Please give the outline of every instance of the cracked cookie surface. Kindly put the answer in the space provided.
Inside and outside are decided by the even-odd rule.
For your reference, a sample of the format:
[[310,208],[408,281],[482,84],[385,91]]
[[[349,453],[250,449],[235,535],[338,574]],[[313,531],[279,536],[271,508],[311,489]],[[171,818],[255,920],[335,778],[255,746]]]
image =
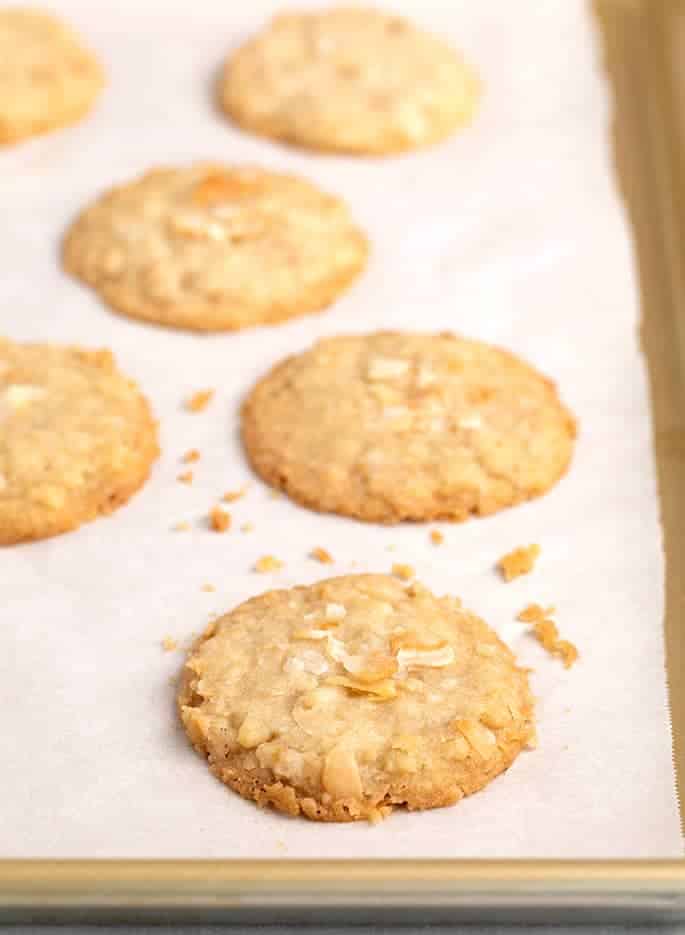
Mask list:
[[18,344],[0,338],[0,544],[7,544],[48,537],[70,530],[125,503],[143,484],[158,453],[157,428],[147,402],[135,384],[119,372],[110,352],[49,345]]
[[241,795],[287,813],[325,821],[379,820],[397,806],[421,809],[450,805],[480,789],[510,765],[524,746],[534,746],[533,704],[526,671],[517,667],[513,654],[486,624],[449,597],[437,598],[418,583],[406,587],[387,575],[357,575],[329,579],[310,586],[268,592],[246,602],[210,625],[187,657],[177,704],[189,739],[217,777]]
[[367,242],[342,201],[299,178],[249,167],[229,168],[213,163],[184,168],[153,169],[138,179],[110,190],[83,211],[66,235],[63,252],[64,268],[96,289],[111,308],[130,316],[169,326],[202,331],[229,330],[276,322],[324,308],[345,290],[366,264]]
[[9,143],[76,122],[89,110],[104,84],[103,71],[94,56],[85,48],[70,28],[49,13],[31,9],[12,7],[0,10],[0,143]]
[[367,8],[341,7],[325,11],[284,13],[275,17],[264,30],[241,47],[226,63],[220,94],[223,108],[234,121],[253,132],[315,149],[354,153],[382,154],[403,151],[439,141],[472,119],[479,96],[479,82],[472,70],[448,44],[399,17]]
[[573,417],[560,401],[553,383],[521,360],[500,348],[442,333],[435,335],[383,332],[364,336],[344,336],[321,340],[309,350],[281,362],[255,386],[243,406],[242,435],[251,463],[262,478],[308,508],[380,522],[441,519],[462,520],[473,514],[486,515],[546,492],[568,468],[576,429]]

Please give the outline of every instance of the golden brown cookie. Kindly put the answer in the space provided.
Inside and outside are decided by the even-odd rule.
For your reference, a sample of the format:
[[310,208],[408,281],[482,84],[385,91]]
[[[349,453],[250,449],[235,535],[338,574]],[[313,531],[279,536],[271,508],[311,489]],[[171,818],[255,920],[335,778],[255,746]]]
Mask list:
[[154,169],[131,183],[112,189],[87,208],[72,225],[64,244],[65,268],[95,288],[116,311],[160,324],[202,331],[227,330],[271,323],[324,308],[343,292],[366,264],[367,239],[353,223],[344,203],[301,179],[254,168],[226,168],[212,163],[181,169]]
[[387,523],[404,520],[465,519],[472,514],[486,515],[544,493],[564,474],[572,454],[575,426],[574,419],[558,398],[554,384],[520,359],[498,348],[447,334],[381,333],[323,339],[307,351],[284,360],[257,384],[243,406],[242,431],[245,447],[255,469],[270,485],[285,490],[294,500],[314,509]]
[[239,124],[256,133],[315,149],[360,154],[383,154],[412,149],[437,142],[472,119],[481,89],[476,75],[449,45],[397,16],[361,7],[340,7],[323,11],[283,13],[275,17],[265,30],[242,46],[227,62],[220,91],[222,105],[227,114]]
[[72,529],[123,504],[142,486],[158,453],[157,432],[148,404],[134,382],[120,374],[109,351],[87,351],[72,347],[13,343],[0,337],[0,544],[7,544],[52,536]]
[[449,597],[437,598],[417,583],[408,587],[386,575],[358,575],[331,579],[309,586],[269,592],[251,599],[209,626],[187,659],[178,701],[181,717],[190,740],[218,778],[245,797],[288,813],[324,821],[378,820],[399,804],[413,810],[450,805],[480,789],[510,765],[524,746],[534,745],[533,706],[526,671],[517,667],[512,653],[486,624]]
[[90,110],[104,83],[103,71],[97,61],[68,27],[49,13],[31,9],[10,7],[0,10],[0,143],[12,142],[76,122]]

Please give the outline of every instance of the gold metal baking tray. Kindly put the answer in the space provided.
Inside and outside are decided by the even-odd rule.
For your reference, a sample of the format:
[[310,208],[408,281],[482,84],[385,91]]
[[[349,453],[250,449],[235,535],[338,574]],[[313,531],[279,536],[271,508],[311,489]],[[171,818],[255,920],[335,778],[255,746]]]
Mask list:
[[[201,861],[0,861],[0,921],[139,920],[248,922],[401,920],[408,922],[522,919],[534,921],[599,919],[668,920],[685,917],[685,860],[657,861]],[[661,505],[667,557],[666,614],[667,658],[677,774],[681,803],[685,795],[685,0],[597,0],[595,7],[602,28],[606,62],[616,92],[616,164],[634,228],[643,297],[642,337],[649,363]]]

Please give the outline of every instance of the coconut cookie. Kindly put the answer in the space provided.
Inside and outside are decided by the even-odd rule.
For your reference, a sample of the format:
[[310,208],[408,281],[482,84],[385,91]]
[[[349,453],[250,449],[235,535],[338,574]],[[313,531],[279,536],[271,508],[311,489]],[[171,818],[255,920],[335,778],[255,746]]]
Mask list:
[[283,489],[294,499],[310,508],[381,522],[442,519],[463,520],[471,514],[485,515],[544,493],[565,472],[571,457],[575,432],[574,419],[560,401],[553,384],[529,365],[501,349],[445,333],[432,335],[391,332],[323,339],[305,353],[285,359],[257,384],[243,407],[242,437],[254,469],[272,486]]
[[119,372],[109,351],[85,351],[78,348],[31,344],[16,344],[0,338],[0,543],[7,544],[53,536],[74,528],[125,503],[143,484],[158,453],[156,427],[147,402],[136,385]]
[[472,119],[479,95],[479,83],[474,73],[449,45],[397,16],[370,9],[344,7],[309,13],[297,12],[278,15],[263,32],[243,45],[227,62],[220,91],[223,110],[240,125],[259,134],[316,149],[361,154],[383,154],[412,149],[439,141]]
[[77,36],[64,24],[48,13],[24,8],[0,8],[0,143],[12,142],[76,122],[89,111],[104,83],[103,71],[94,56],[82,46]]
[[343,292],[365,265],[368,243],[340,199],[324,193],[302,179],[255,168],[226,168],[212,163],[179,169],[154,169],[135,181],[110,190],[84,211],[69,230],[64,245],[65,269],[95,288],[114,309],[125,314],[164,325],[201,331],[228,330],[274,322],[324,308]]
[[183,723],[193,745],[208,761],[210,770],[240,795],[291,814],[324,821],[378,820],[399,804],[414,810],[450,805],[480,789],[510,765],[524,746],[534,744],[533,707],[526,671],[517,667],[512,653],[482,620],[461,608],[458,599],[436,597],[417,583],[407,588],[386,575],[357,575],[330,579],[311,586],[269,592],[251,599],[209,626],[187,659],[178,702]]

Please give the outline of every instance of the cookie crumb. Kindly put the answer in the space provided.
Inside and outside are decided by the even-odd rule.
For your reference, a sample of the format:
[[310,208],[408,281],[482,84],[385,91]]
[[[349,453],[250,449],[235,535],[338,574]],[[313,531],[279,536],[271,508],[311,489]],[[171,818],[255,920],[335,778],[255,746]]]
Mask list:
[[194,476],[192,471],[187,471],[177,476],[177,480],[182,483],[187,484],[191,484],[193,480],[193,476]]
[[273,499],[279,499],[283,496],[281,491],[276,489],[272,489],[269,494],[270,498]]
[[209,519],[212,530],[222,533],[227,531],[231,525],[231,517],[229,513],[218,506],[215,506],[210,512]]
[[271,555],[267,555],[260,558],[254,565],[254,571],[261,573],[267,573],[272,571],[276,571],[283,567],[283,562]]
[[186,400],[185,407],[188,410],[192,412],[198,412],[202,411],[208,406],[212,399],[215,391],[211,388],[206,390],[198,391]]
[[560,657],[565,667],[570,668],[578,658],[579,653],[575,645],[566,640],[560,640],[557,625],[549,618],[554,612],[554,607],[543,608],[537,604],[530,604],[517,615],[518,620],[532,624],[534,636],[547,652]]
[[570,668],[577,659],[579,654],[577,649],[574,644],[566,640],[560,640],[558,630],[554,622],[548,619],[533,624],[533,631],[536,638],[541,644],[550,654],[559,656],[566,668]]
[[538,604],[534,603],[528,605],[517,615],[516,619],[523,622],[530,623],[537,623],[549,617],[555,613],[555,608],[552,606],[545,608]]
[[222,501],[229,503],[234,502],[244,497],[247,491],[247,486],[244,486],[238,490],[228,491],[222,496]]
[[165,636],[161,642],[162,647],[165,652],[172,652],[178,649],[178,641],[169,636]]
[[392,566],[392,574],[404,581],[410,581],[415,575],[414,567],[408,564],[396,563]]
[[189,523],[185,521],[182,521],[177,523],[172,527],[173,531],[187,531],[191,528]]
[[210,583],[206,583],[202,585],[201,590],[205,592],[214,592],[216,589],[214,585]]
[[394,552],[396,550],[396,546],[395,544],[391,544],[387,546],[386,547],[386,551],[390,552]]
[[441,545],[444,541],[444,536],[442,532],[438,530],[432,530],[430,533],[430,539],[431,543],[435,545]]
[[508,582],[520,576],[530,573],[533,569],[536,561],[540,554],[540,546],[536,544],[531,545],[518,548],[500,558],[497,565],[505,581]]
[[182,457],[182,461],[185,463],[192,463],[197,461],[200,459],[201,455],[198,449],[189,449]]
[[241,525],[241,532],[246,533],[253,531],[254,527],[254,524],[250,522],[246,522]]
[[326,550],[320,547],[316,547],[309,553],[309,557],[323,564],[332,564],[334,560],[330,553]]

